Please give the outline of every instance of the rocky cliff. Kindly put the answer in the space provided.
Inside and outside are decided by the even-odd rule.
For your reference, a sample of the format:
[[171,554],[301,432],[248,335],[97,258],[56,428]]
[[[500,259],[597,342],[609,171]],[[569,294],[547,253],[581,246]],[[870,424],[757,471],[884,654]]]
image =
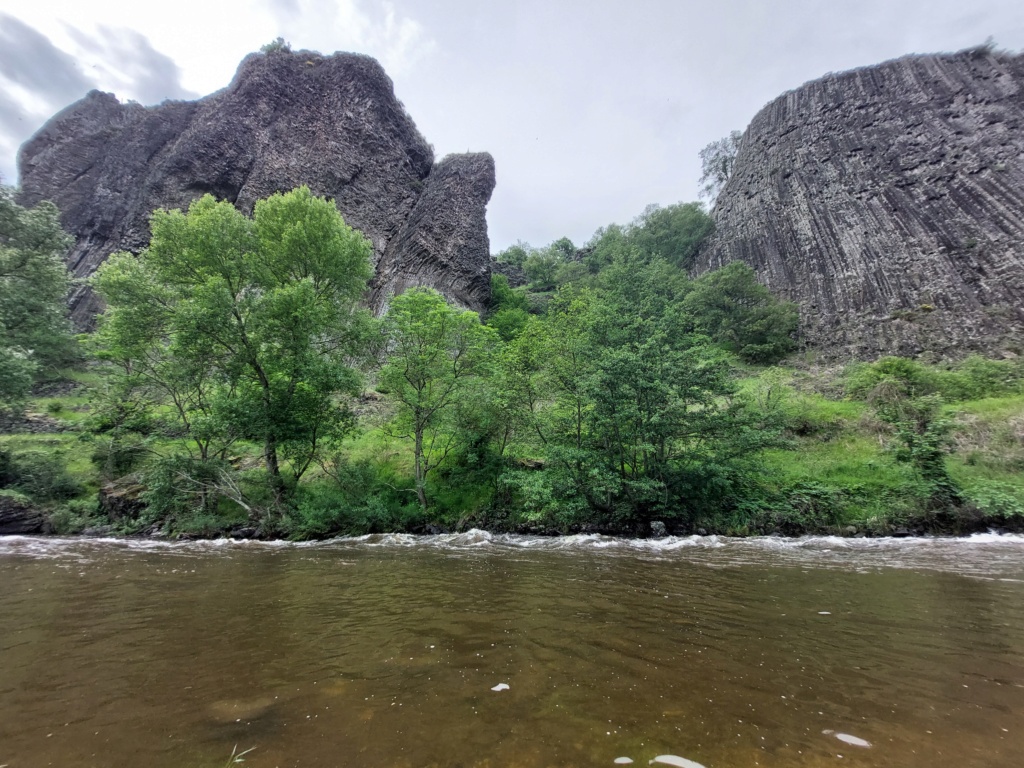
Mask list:
[[[464,306],[480,310],[489,298],[489,253],[485,209],[495,184],[494,162],[488,154],[453,156],[435,165],[433,151],[395,96],[391,81],[377,62],[362,55],[280,51],[246,57],[228,88],[194,102],[169,102],[153,107],[119,103],[115,96],[94,91],[54,117],[20,149],[19,162],[21,192],[24,204],[49,198],[61,208],[64,225],[77,239],[68,261],[75,277],[87,277],[115,250],[139,251],[149,242],[148,217],[154,208],[177,208],[206,193],[231,201],[248,213],[258,199],[305,184],[316,194],[333,198],[347,222],[372,240],[377,263],[370,303],[381,310],[391,292],[413,284],[432,286]],[[85,326],[100,308],[91,292],[83,286],[72,297],[73,317]]]
[[783,95],[759,111],[744,134],[733,172],[715,205],[716,234],[698,257],[698,273],[738,260],[749,263],[773,292],[800,303],[804,333],[809,342],[830,354],[868,358],[887,353],[911,355],[927,350],[959,356],[969,351],[1020,351],[1024,340],[1024,58],[981,49],[946,55],[912,56],[871,67],[826,77]]

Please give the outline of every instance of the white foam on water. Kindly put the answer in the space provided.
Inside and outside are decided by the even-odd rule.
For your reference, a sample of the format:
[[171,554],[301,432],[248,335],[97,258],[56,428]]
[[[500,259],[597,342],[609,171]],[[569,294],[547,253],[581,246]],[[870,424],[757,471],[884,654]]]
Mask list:
[[620,765],[632,764],[634,762],[631,758],[627,757],[617,757],[613,762]]
[[871,747],[871,743],[859,737],[843,733],[835,733],[835,738],[849,745],[866,748]]
[[490,689],[492,691],[499,692],[511,689],[509,685],[505,683],[500,683]]
[[13,556],[43,559],[65,558],[86,561],[108,551],[168,552],[190,557],[215,552],[229,557],[235,552],[300,549],[312,552],[369,549],[432,549],[457,553],[498,553],[516,551],[583,553],[612,557],[629,556],[667,561],[680,560],[714,567],[773,566],[853,570],[862,573],[891,569],[950,572],[980,578],[1012,581],[1024,579],[1024,535],[984,533],[962,538],[915,537],[895,538],[846,538],[834,536],[728,538],[717,536],[669,536],[656,539],[628,539],[595,534],[580,534],[557,537],[490,533],[476,528],[465,532],[435,535],[373,534],[311,542],[263,541],[228,539],[177,541],[159,539],[7,536],[0,537],[0,557]]
[[673,766],[677,768],[706,768],[701,764],[688,759],[673,755],[660,755],[649,761],[649,765],[657,763],[665,765]]

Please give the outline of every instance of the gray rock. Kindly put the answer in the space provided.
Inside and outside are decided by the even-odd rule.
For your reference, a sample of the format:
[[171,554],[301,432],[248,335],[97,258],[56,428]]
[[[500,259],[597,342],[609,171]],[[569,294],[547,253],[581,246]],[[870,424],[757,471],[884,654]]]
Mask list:
[[712,211],[717,232],[698,256],[698,274],[739,259],[751,265],[773,293],[800,303],[803,336],[829,356],[875,357],[882,354],[912,355],[927,350],[953,356],[1020,348],[1024,335],[1024,56],[977,50],[954,54],[905,57],[875,66],[827,76],[780,96],[757,114],[745,132],[732,174]]
[[127,476],[114,481],[105,483],[99,488],[98,499],[99,509],[107,519],[113,522],[120,522],[137,520],[146,509],[146,505],[142,498],[145,487],[133,476]]
[[0,535],[30,535],[43,533],[46,526],[46,521],[42,512],[27,503],[6,495],[0,495]]
[[652,521],[650,524],[651,533],[652,537],[659,538],[667,536],[668,532],[665,523],[661,521]]
[[[258,199],[305,184],[316,194],[333,198],[347,222],[372,240],[378,276],[371,293],[378,311],[391,291],[413,284],[429,284],[463,306],[481,310],[489,298],[489,249],[484,212],[494,185],[494,166],[489,155],[455,156],[435,166],[433,151],[395,96],[391,80],[376,61],[363,55],[280,52],[247,56],[229,87],[195,102],[167,102],[155,107],[119,103],[113,95],[94,91],[55,116],[20,149],[19,162],[22,203],[31,205],[48,198],[61,208],[63,225],[77,238],[68,260],[75,277],[88,277],[113,251],[140,251],[149,240],[148,218],[154,208],[180,208],[206,193],[231,201],[248,213]],[[83,285],[72,295],[72,315],[85,328],[100,308],[96,297]]]

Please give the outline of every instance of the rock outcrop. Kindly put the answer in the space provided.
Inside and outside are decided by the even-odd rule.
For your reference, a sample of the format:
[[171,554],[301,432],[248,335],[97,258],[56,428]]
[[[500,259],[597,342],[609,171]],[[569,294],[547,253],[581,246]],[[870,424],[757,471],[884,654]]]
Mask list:
[[[305,184],[316,194],[333,198],[347,222],[372,240],[377,264],[370,302],[380,310],[390,292],[414,284],[430,285],[466,307],[480,310],[489,298],[489,252],[484,211],[495,183],[493,160],[486,153],[451,157],[435,166],[433,151],[393,93],[393,84],[376,60],[360,55],[278,51],[246,57],[229,87],[195,102],[167,102],[155,107],[119,103],[113,95],[95,91],[56,115],[20,149],[19,161],[22,202],[29,205],[48,198],[59,206],[65,227],[77,238],[68,262],[75,277],[87,277],[115,250],[140,251],[149,240],[148,216],[156,208],[180,208],[206,193],[229,200],[248,213],[258,199]],[[88,288],[79,288],[72,299],[73,317],[85,326],[100,308]]]
[[0,535],[29,535],[43,533],[46,527],[46,519],[42,512],[31,505],[12,496],[0,495]]
[[804,337],[829,355],[870,358],[887,353],[911,355],[928,350],[944,355],[1021,350],[1024,339],[1024,58],[981,48],[948,55],[914,56],[823,78],[781,96],[761,110],[746,129],[731,177],[714,205],[716,234],[702,250],[695,270],[700,273],[739,259],[751,265],[772,292],[800,303]]

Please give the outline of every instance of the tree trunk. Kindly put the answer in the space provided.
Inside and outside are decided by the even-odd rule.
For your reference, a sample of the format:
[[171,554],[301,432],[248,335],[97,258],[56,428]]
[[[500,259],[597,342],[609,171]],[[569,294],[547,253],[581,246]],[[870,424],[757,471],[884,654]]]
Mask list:
[[284,496],[284,489],[280,469],[277,450],[276,439],[269,435],[265,440],[264,455],[266,468],[270,477],[270,481],[273,494],[274,505],[279,511],[283,504]]
[[425,476],[426,472],[423,463],[423,431],[418,429],[415,433],[414,455],[415,461],[415,483],[417,496],[424,512],[426,512],[428,507],[425,489]]

